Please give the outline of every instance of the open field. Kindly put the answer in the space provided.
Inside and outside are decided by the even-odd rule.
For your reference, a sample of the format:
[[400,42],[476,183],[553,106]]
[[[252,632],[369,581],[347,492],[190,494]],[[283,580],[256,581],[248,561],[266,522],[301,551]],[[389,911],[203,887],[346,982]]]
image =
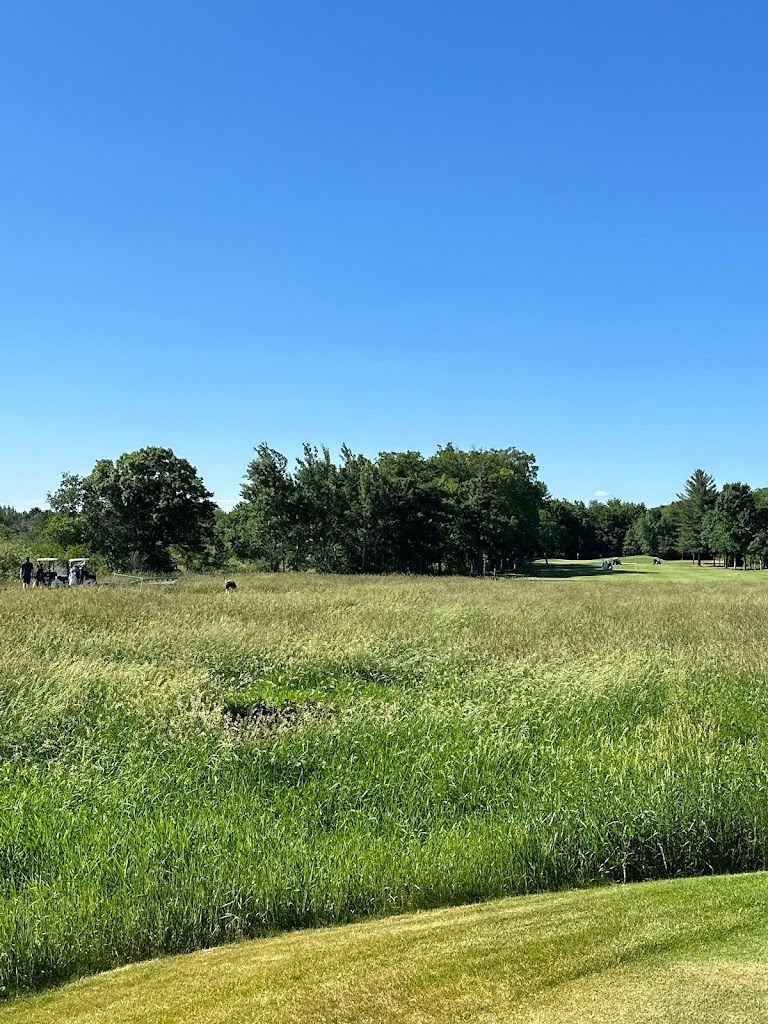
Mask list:
[[0,592],[0,969],[6,993],[35,989],[131,961],[299,927],[595,883],[762,869],[768,852],[768,574],[633,563],[605,576],[557,565],[533,578],[505,580],[243,576],[237,594],[225,595],[221,580],[189,579],[175,587]]
[[208,1024],[440,1024],[462,1021],[477,1024],[620,1024],[765,1024],[768,1017],[768,880],[763,874],[661,882],[526,897],[408,915],[333,929],[305,931],[125,968],[0,1008],[0,1024]]

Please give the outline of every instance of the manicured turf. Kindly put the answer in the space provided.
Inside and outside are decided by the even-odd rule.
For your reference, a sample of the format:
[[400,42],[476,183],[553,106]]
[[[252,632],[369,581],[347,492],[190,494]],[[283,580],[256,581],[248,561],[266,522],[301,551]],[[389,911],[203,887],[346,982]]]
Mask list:
[[527,897],[412,915],[339,928],[295,933],[121,969],[0,1009],[0,1024],[287,1024],[442,1024],[462,1021],[483,1024],[583,1024],[590,1022],[633,1024],[759,1024],[768,1020],[768,878],[763,874],[655,883]]
[[710,561],[705,561],[699,566],[687,560],[668,561],[654,567],[651,556],[626,556],[620,560],[621,564],[610,570],[601,569],[601,560],[569,561],[560,559],[538,560],[517,570],[515,575],[520,578],[591,580],[632,576],[634,582],[656,583],[665,582],[716,585],[731,584],[757,586],[768,584],[768,570],[724,568],[719,561],[714,567]]
[[291,929],[573,886],[763,869],[768,850],[768,574],[635,563],[611,574],[579,575],[585,567],[555,566],[560,576],[498,580],[242,576],[237,594],[224,594],[222,580],[192,579],[176,587],[0,592],[0,984],[12,995],[126,963]]

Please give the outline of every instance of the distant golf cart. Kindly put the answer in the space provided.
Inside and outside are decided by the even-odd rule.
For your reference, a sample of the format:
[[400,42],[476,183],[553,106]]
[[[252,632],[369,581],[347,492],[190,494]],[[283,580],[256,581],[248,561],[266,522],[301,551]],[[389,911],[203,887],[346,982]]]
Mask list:
[[36,585],[54,588],[78,585],[91,585],[96,583],[96,577],[85,567],[90,559],[82,557],[69,559],[63,558],[46,557],[37,559],[37,571],[35,577]]

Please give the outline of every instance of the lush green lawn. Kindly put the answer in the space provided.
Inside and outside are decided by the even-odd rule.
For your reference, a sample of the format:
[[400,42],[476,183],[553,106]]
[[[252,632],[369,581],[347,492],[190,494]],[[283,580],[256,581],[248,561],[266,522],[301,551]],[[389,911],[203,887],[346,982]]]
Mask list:
[[424,1024],[467,1021],[484,1024],[583,1024],[587,1021],[622,1024],[727,1024],[768,1022],[768,878],[763,874],[654,883],[527,897],[399,917],[340,928],[302,932],[139,965],[106,974],[0,1009],[0,1024],[226,1024]]
[[741,586],[747,577],[753,584],[760,585],[768,582],[768,571],[725,568],[719,563],[713,567],[711,561],[704,561],[700,567],[688,560],[663,562],[661,566],[654,566],[651,556],[628,556],[621,558],[621,565],[610,571],[600,569],[600,560],[569,561],[558,559],[538,560],[526,568],[520,570],[519,575],[547,579],[594,579],[598,577],[619,575],[625,577],[631,573],[635,580],[654,583],[661,581],[685,583],[725,584],[736,583]]
[[762,869],[768,855],[768,574],[633,563],[614,573],[496,580],[244,576],[236,594],[224,594],[222,580],[190,580],[176,587],[0,592],[0,982],[9,993],[37,988],[128,962],[306,926],[597,883]]

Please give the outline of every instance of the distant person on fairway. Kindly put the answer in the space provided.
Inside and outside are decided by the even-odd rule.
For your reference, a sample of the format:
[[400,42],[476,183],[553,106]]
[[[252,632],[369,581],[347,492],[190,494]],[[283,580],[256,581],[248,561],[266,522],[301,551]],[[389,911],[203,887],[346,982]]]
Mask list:
[[25,562],[21,566],[19,576],[22,581],[24,590],[30,586],[33,572],[33,565],[28,555]]
[[38,587],[44,586],[46,581],[45,578],[45,571],[43,568],[42,563],[39,563],[37,569],[35,576],[35,585]]

